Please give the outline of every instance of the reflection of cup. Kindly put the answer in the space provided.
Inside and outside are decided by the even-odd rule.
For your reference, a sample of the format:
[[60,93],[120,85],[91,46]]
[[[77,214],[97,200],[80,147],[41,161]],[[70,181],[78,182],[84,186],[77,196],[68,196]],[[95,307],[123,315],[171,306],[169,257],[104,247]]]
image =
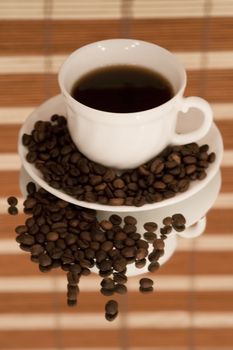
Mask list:
[[[208,102],[198,97],[192,97],[184,98],[183,95],[186,84],[186,73],[180,62],[168,51],[156,45],[142,41],[126,39],[112,39],[89,44],[73,52],[63,64],[59,73],[59,83],[66,102],[68,117],[68,127],[74,142],[82,153],[92,160],[105,165],[121,169],[133,168],[147,161],[158,153],[169,144],[183,144],[196,141],[203,137],[208,131],[212,122],[212,112]],[[74,84],[79,78],[88,72],[97,68],[116,64],[130,64],[148,68],[157,71],[169,80],[174,90],[174,96],[167,102],[157,107],[142,112],[126,113],[111,113],[93,109],[82,104],[74,99],[71,95],[71,91]],[[203,113],[203,122],[197,130],[184,134],[176,134],[177,112],[187,112],[191,107],[200,109]]]

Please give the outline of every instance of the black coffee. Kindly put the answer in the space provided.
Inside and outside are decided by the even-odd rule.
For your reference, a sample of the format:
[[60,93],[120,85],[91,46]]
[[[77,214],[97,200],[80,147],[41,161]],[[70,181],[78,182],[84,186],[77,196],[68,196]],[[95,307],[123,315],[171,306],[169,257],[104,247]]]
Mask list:
[[152,70],[143,67],[127,65],[116,65],[97,69],[89,72],[78,80],[74,85],[71,94],[75,99],[85,105],[95,109],[109,112],[122,113],[127,113],[147,110],[158,106],[166,102],[173,97],[174,94],[173,89],[169,81],[160,74]]

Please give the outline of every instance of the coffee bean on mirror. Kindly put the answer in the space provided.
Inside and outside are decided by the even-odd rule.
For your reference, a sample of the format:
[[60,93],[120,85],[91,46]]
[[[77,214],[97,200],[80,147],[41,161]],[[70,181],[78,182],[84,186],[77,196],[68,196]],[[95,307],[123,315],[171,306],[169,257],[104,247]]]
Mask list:
[[144,239],[150,243],[154,243],[153,242],[157,237],[157,235],[153,232],[145,232],[143,235]]
[[149,293],[153,292],[153,287],[145,288],[144,288],[140,286],[139,291],[142,293]]
[[118,311],[118,303],[114,300],[110,300],[106,303],[105,308],[105,312],[110,315],[115,315]]
[[140,269],[144,267],[145,267],[145,266],[147,262],[147,260],[145,259],[141,259],[143,260],[136,260],[135,265],[136,268]]
[[106,313],[105,312],[105,316],[106,320],[111,322],[112,321],[117,317],[118,313],[118,312],[113,315]]
[[[77,304],[78,284],[81,276],[87,276],[91,273],[91,269],[94,265],[102,279],[100,292],[105,296],[110,296],[114,294],[125,294],[127,290],[127,266],[132,263],[139,269],[145,267],[149,260],[148,271],[153,272],[159,268],[158,260],[164,253],[164,239],[158,238],[154,232],[158,229],[157,224],[153,221],[145,223],[150,240],[146,241],[138,231],[136,218],[131,215],[123,217],[114,213],[100,222],[97,218],[97,212],[79,207],[58,199],[44,190],[30,185],[31,189],[24,203],[28,208],[28,217],[23,224],[16,227],[16,239],[24,251],[31,253],[31,261],[37,263],[41,272],[48,272],[55,268],[60,268],[67,273],[67,305],[72,306]],[[179,230],[183,228],[184,217],[177,213],[172,216],[172,224]],[[144,282],[140,289],[144,293],[150,293],[154,288]],[[39,215],[31,210],[39,205],[41,207]],[[160,229],[170,230],[172,226],[166,225]],[[132,180],[125,177],[124,181],[125,185]],[[164,224],[169,224],[171,220],[164,220]],[[154,251],[148,253],[154,244]],[[102,167],[98,171],[103,172]]]
[[155,222],[148,222],[143,225],[143,226],[146,231],[151,232],[155,232],[157,230],[158,226]]
[[8,213],[11,215],[17,215],[18,214],[18,210],[17,207],[11,206],[8,208]]
[[152,280],[148,278],[141,278],[139,282],[141,287],[144,288],[151,288],[153,285],[154,284],[153,280]]
[[18,203],[18,201],[16,197],[12,196],[11,196],[9,197],[8,197],[7,201],[9,205],[15,207]]
[[148,266],[148,271],[150,272],[154,272],[158,270],[160,266],[160,264],[156,261],[152,261]]
[[115,287],[114,291],[119,294],[123,294],[122,295],[127,293],[127,287],[123,284],[117,283],[115,286]]

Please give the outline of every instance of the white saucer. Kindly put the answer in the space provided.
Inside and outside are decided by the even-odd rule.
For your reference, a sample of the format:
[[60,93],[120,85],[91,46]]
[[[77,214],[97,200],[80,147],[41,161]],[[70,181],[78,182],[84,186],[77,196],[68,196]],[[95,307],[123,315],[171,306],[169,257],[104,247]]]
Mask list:
[[[150,204],[146,204],[142,207],[126,206],[116,206],[104,205],[96,203],[90,203],[78,200],[62,191],[55,189],[42,179],[43,177],[39,170],[32,164],[26,161],[27,148],[23,146],[21,140],[24,133],[30,134],[36,121],[41,120],[48,121],[54,113],[66,116],[66,111],[62,95],[58,95],[51,98],[38,107],[26,120],[21,129],[19,134],[18,149],[22,163],[28,173],[35,182],[48,191],[58,197],[73,204],[80,206],[97,210],[124,212],[138,212],[156,209],[179,203],[192,196],[204,188],[211,181],[218,171],[223,155],[223,144],[221,135],[215,124],[213,124],[208,134],[204,138],[199,141],[199,144],[203,144],[207,143],[210,147],[210,151],[216,153],[216,159],[214,163],[210,165],[207,171],[207,177],[201,181],[195,181],[191,183],[190,188],[186,192],[177,194],[175,197],[161,201],[161,202]],[[186,120],[194,120],[194,123],[198,122],[198,118],[195,109],[195,118],[187,118],[180,117],[180,123],[178,123],[178,132],[190,131],[197,126],[196,125],[188,126]],[[191,109],[189,113],[193,113]]]

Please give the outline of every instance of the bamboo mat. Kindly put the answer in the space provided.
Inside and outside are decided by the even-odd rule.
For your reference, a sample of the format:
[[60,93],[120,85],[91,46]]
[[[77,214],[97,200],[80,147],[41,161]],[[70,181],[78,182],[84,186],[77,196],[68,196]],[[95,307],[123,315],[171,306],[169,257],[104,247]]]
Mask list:
[[[233,261],[232,257],[233,235],[233,87],[233,0],[48,0],[0,0],[0,220],[0,349],[13,350],[103,350],[233,350]],[[139,295],[137,278],[130,279],[128,297],[119,298],[121,311],[119,318],[111,324],[104,320],[103,312],[105,299],[98,291],[98,281],[96,276],[87,277],[82,282],[78,309],[66,308],[66,284],[64,274],[57,272],[42,275],[26,254],[20,252],[14,240],[14,227],[24,220],[23,213],[16,217],[9,217],[6,213],[5,198],[12,194],[20,195],[18,180],[20,164],[17,152],[17,136],[20,126],[32,110],[49,97],[58,93],[57,74],[60,65],[71,52],[82,45],[98,40],[119,37],[129,37],[153,42],[165,47],[178,55],[187,69],[188,77],[187,95],[197,95],[208,99],[213,107],[215,120],[224,138],[225,151],[222,169],[223,181],[221,193],[214,207],[208,214],[208,223],[205,234],[201,237],[191,241],[180,240],[177,251],[167,264],[153,277],[156,291],[153,295]]]

